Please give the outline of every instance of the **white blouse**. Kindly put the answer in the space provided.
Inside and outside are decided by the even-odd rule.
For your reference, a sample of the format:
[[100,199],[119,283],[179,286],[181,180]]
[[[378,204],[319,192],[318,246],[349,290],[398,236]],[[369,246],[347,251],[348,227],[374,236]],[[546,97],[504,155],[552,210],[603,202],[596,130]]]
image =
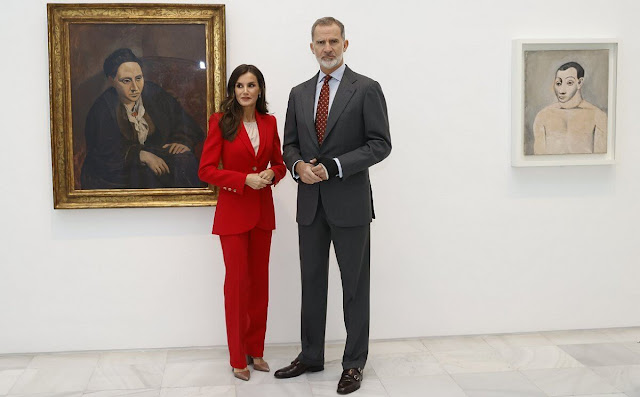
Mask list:
[[243,122],[244,125],[249,137],[255,152],[255,154],[257,154],[259,147],[260,143],[259,130],[258,132],[257,122],[253,121],[255,122]]

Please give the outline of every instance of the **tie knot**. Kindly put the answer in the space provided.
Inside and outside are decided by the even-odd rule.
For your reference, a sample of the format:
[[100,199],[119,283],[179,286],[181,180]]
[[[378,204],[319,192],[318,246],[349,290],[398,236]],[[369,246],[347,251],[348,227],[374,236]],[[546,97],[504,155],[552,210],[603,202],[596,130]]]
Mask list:
[[330,75],[326,75],[324,78],[324,84],[328,84],[329,80],[333,77]]

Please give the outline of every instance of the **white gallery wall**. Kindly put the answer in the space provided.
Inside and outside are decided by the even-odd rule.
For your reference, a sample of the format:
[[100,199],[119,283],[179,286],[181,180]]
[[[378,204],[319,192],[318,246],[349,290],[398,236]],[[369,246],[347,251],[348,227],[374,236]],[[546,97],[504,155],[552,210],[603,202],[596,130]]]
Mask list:
[[[636,0],[565,0],[560,8],[556,0],[355,1],[230,0],[226,2],[227,73],[240,63],[255,63],[267,79],[267,97],[282,133],[289,89],[314,75],[318,67],[309,48],[311,23],[320,16],[333,15],[344,22],[350,45],[344,57],[350,67],[381,82],[388,104],[393,146],[391,157],[370,169],[377,218],[372,225],[372,339],[633,326],[640,326],[640,139],[638,118],[640,102],[640,3]],[[0,353],[224,345],[226,341],[223,307],[224,268],[218,238],[209,234],[215,207],[173,208],[54,210],[52,197],[46,0],[4,0],[0,5],[0,78],[2,82],[0,133]],[[518,38],[614,38],[619,39],[616,165],[602,166],[512,168],[510,164],[512,40]],[[299,338],[300,294],[294,183],[289,177],[274,189],[277,223],[272,249],[268,343],[296,343]],[[339,271],[332,258],[327,333],[329,341],[344,338]]]

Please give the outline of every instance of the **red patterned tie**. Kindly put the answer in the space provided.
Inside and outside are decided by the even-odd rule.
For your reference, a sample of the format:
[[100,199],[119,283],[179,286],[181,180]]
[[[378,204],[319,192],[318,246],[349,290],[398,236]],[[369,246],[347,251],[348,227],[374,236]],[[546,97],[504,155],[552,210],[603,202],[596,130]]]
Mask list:
[[326,130],[328,114],[329,102],[329,81],[331,78],[331,76],[326,74],[323,85],[321,89],[316,112],[316,119],[315,124],[318,142],[320,146],[323,141],[325,132]]

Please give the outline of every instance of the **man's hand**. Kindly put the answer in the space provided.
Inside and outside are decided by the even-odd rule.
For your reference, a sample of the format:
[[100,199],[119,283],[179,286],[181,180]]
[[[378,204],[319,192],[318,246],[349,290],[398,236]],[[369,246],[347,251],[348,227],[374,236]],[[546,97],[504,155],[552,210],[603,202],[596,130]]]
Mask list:
[[258,190],[263,188],[270,184],[271,184],[271,180],[263,178],[263,177],[258,174],[254,173],[255,174],[248,174],[245,180],[245,185],[246,185],[255,190]]
[[161,147],[164,149],[168,147],[169,148],[168,150],[170,154],[178,154],[190,151],[190,150],[186,145],[178,143],[173,143],[169,144],[166,144]]
[[262,171],[257,175],[264,179],[268,180],[268,181],[272,182],[275,176],[275,175],[274,171],[270,169],[267,169]]
[[306,163],[302,161],[298,162],[295,167],[295,170],[298,175],[303,183],[308,184],[313,184],[323,181],[320,177],[314,173],[313,168],[314,168],[313,164],[315,161],[315,159],[310,161],[312,163]]
[[322,163],[318,163],[317,159],[313,158],[310,162],[313,166],[314,165],[311,169],[313,173],[323,181],[328,180],[328,172],[326,168]]
[[141,162],[151,169],[154,174],[158,176],[170,173],[170,170],[168,166],[165,161],[161,158],[152,153],[142,150],[141,149],[139,156]]

